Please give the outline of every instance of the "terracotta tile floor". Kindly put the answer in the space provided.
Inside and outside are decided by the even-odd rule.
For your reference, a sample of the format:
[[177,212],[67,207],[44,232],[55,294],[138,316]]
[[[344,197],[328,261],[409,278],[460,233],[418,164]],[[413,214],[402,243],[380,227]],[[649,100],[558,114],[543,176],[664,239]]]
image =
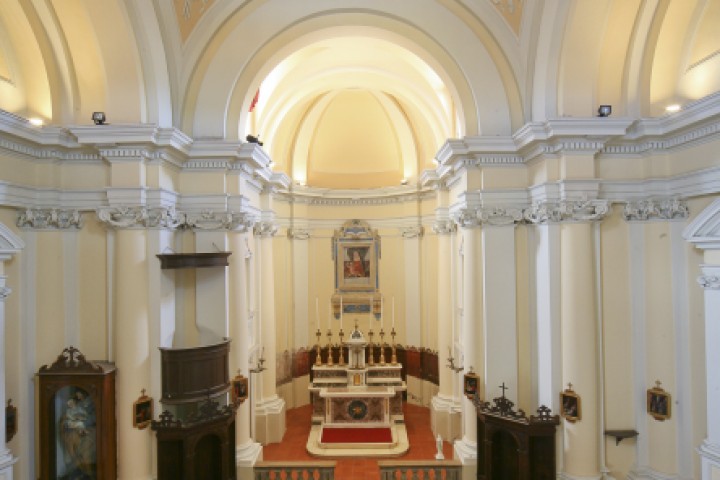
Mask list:
[[[286,432],[282,442],[263,446],[263,460],[268,461],[311,461],[317,459],[306,452],[306,444],[311,425],[311,407],[309,405],[288,410],[286,417]],[[408,453],[396,458],[406,460],[433,460],[436,453],[436,446],[430,426],[430,412],[428,408],[405,403],[404,408],[406,427],[410,447]],[[323,458],[337,461],[335,478],[341,480],[371,480],[380,478],[379,468],[376,459],[365,457],[361,458]],[[446,459],[453,459],[453,449],[450,443],[444,441],[443,450]]]

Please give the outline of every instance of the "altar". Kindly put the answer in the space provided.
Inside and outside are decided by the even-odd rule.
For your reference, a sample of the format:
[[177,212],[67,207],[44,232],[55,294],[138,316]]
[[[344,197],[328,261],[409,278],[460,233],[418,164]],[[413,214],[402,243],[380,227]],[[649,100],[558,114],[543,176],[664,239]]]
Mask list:
[[[372,351],[373,345],[368,343],[356,325],[348,340],[341,345],[342,350],[347,349],[348,363],[344,361],[344,350],[340,355],[340,361],[336,363],[317,364],[312,367],[313,378],[309,388],[313,407],[311,432],[308,440],[307,449],[311,454],[319,456],[355,456],[359,455],[396,456],[406,452],[409,447],[404,422],[402,399],[406,386],[402,378],[402,365],[395,363],[386,363],[383,356],[380,363],[373,362]],[[341,438],[330,442],[328,438]],[[378,440],[369,440],[377,436]]]

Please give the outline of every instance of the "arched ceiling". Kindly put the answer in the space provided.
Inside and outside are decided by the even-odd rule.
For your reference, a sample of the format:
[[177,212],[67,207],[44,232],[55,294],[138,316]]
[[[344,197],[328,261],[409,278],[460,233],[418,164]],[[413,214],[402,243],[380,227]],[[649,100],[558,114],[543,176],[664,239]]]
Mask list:
[[[278,171],[286,172],[296,183],[329,188],[370,188],[414,181],[422,170],[432,167],[432,157],[448,137],[510,135],[528,121],[543,121],[549,118],[594,116],[598,104],[612,104],[614,115],[632,117],[662,116],[668,103],[686,104],[720,90],[720,0],[612,0],[584,1],[476,0],[343,0],[300,2],[292,0],[103,0],[4,0],[0,13],[0,108],[27,118],[36,117],[57,125],[88,124],[92,110],[105,110],[112,123],[152,123],[180,128],[194,138],[237,140],[249,133],[259,134]],[[258,102],[250,107],[259,89]]]

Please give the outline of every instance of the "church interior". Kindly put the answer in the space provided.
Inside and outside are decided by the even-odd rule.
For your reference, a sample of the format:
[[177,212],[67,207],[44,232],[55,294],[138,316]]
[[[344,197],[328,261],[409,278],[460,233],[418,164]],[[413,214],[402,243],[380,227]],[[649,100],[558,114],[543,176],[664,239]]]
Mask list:
[[[305,467],[325,478],[344,478],[334,466],[338,458],[377,458],[384,479],[397,469],[442,470],[448,479],[720,480],[720,20],[720,0],[2,0],[0,7],[0,405],[0,480],[57,479],[267,479],[283,462],[283,443],[296,419],[308,427]],[[423,418],[438,456],[418,457],[411,417]]]

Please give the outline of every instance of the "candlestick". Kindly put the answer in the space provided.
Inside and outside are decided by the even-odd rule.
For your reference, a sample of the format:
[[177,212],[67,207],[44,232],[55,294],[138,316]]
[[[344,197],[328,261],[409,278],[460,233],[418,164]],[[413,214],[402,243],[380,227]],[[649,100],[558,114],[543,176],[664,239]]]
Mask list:
[[327,365],[329,366],[333,366],[332,349],[332,341],[331,343],[332,336],[332,332],[329,328],[327,333],[328,339],[328,356]]
[[339,334],[340,343],[339,344],[339,356],[338,365],[342,366],[345,365],[344,355],[343,348],[343,341],[344,333],[341,326],[341,328]]
[[316,334],[318,341],[317,339],[317,343],[316,352],[317,350],[315,365],[319,365],[318,366],[322,365],[321,352],[320,341],[322,334],[319,328],[318,327]]
[[374,366],[374,360],[373,343],[372,341],[374,333],[371,328],[368,333],[369,339],[369,355],[368,364],[372,366],[373,364]]
[[391,364],[396,366],[397,362],[396,347],[395,341],[395,337],[396,333],[394,327],[393,327],[391,331],[392,342],[391,349]]
[[380,342],[380,365],[386,365],[384,350],[385,345],[384,338],[385,333],[381,326],[381,328],[380,333],[379,333],[381,341]]

